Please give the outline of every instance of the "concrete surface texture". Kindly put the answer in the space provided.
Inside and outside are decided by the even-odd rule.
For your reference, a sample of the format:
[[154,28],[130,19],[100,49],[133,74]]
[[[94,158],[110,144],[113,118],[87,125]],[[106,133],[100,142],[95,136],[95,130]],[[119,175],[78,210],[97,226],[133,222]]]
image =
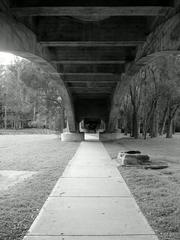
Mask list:
[[25,240],[64,240],[132,240],[157,240],[157,237],[138,207],[126,184],[123,179],[112,160],[111,160],[104,147],[101,142],[82,142],[78,150],[68,165],[62,176],[57,183],[41,210],[24,239]]

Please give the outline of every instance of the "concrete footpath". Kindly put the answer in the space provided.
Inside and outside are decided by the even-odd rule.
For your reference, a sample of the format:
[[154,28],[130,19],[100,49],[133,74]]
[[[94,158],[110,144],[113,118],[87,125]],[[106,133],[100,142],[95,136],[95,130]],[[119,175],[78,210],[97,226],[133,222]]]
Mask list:
[[154,232],[139,209],[127,186],[115,165],[109,156],[102,143],[98,142],[82,142],[77,152],[66,168],[62,176],[58,181],[27,234],[24,240],[158,240]]

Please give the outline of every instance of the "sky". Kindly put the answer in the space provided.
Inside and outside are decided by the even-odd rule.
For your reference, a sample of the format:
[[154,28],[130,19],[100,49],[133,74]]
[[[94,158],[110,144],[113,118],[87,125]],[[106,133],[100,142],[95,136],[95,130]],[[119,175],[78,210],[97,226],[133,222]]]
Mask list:
[[8,65],[12,63],[15,59],[16,56],[10,53],[4,52],[0,52],[0,65]]

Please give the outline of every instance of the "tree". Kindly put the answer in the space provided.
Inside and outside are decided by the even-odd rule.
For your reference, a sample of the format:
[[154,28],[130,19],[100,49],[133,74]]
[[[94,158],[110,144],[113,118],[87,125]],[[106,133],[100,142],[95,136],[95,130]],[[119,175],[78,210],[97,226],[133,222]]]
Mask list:
[[60,87],[58,83],[52,79],[51,75],[47,73],[42,72],[40,68],[28,61],[23,59],[17,58],[13,64],[7,66],[0,70],[0,79],[1,101],[3,112],[4,127],[8,126],[9,127],[20,128],[24,126],[24,122],[31,122],[32,126],[41,127],[46,127],[55,129],[57,124],[57,118],[63,117],[64,110],[63,106],[63,102],[60,96]]
[[172,136],[173,123],[176,119],[176,115],[179,109],[180,95],[180,58],[179,60],[179,64],[175,63],[177,56],[171,55],[167,57],[158,57],[152,62],[148,64],[144,67],[131,79],[131,83],[129,85],[129,90],[130,102],[127,102],[128,94],[126,94],[120,109],[122,119],[123,117],[126,121],[125,126],[128,121],[127,112],[131,112],[132,126],[132,136],[136,138],[138,137],[139,128],[143,135],[146,140],[147,134],[148,132],[151,137],[157,137],[159,133],[162,135],[166,129],[167,134],[167,138]]
[[138,138],[139,136],[139,113],[141,102],[141,93],[142,95],[141,81],[139,79],[139,75],[136,75],[132,80],[129,89],[130,93],[130,97],[132,106],[132,135],[134,138]]
[[[50,74],[42,72],[42,71],[31,63],[29,63],[25,68],[25,70],[22,76],[23,77],[23,81],[25,84],[36,92],[36,100],[34,106],[35,117],[34,118],[34,124],[36,123],[39,125],[45,125],[49,128],[53,128],[57,129],[57,125],[62,131],[63,126],[61,126],[60,127],[58,123],[60,116],[64,119],[64,110],[62,98],[61,99],[60,93],[61,93],[59,84],[54,80],[52,78]],[[64,120],[60,120],[61,124],[62,125],[63,125]]]

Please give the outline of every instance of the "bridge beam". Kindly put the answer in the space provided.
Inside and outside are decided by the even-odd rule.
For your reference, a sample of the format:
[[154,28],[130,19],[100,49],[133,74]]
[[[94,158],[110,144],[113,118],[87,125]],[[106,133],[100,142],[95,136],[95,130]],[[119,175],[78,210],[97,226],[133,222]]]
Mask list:
[[40,41],[40,44],[46,47],[131,47],[140,45],[144,43],[144,41],[136,40],[130,41],[47,41],[43,40],[45,41]]
[[140,46],[137,52],[135,61],[138,62],[141,60],[141,62],[148,56],[154,54],[160,54],[167,51],[177,51],[180,47],[180,30],[179,32],[180,26],[180,13],[177,13],[177,14],[173,16],[166,21],[161,24],[151,33],[150,33],[145,42],[142,46]]
[[124,6],[119,7],[115,6],[117,7],[31,7],[25,8],[27,7],[17,8],[12,8],[12,12],[17,16],[19,17],[26,16],[64,16],[83,17],[87,18],[88,16],[91,18],[100,18],[100,17],[104,18],[114,16],[164,16],[168,13],[166,12],[169,11],[173,8],[172,7],[152,6],[130,6],[122,7]]

